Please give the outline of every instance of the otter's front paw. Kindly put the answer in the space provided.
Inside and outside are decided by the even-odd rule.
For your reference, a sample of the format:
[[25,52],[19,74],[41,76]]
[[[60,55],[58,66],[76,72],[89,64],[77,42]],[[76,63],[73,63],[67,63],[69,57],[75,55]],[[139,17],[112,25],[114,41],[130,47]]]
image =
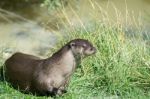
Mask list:
[[67,90],[58,89],[60,90],[57,91],[57,95],[61,95],[68,92],[67,91]]

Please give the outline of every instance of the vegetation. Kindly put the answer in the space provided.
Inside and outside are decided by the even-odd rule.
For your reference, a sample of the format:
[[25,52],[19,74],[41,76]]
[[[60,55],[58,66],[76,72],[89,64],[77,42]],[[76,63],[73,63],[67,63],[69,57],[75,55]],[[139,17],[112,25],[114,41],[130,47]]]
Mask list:
[[62,6],[67,4],[67,0],[44,0],[43,4],[41,5],[46,6],[47,6],[49,10],[56,10],[56,8],[58,8],[62,7]]
[[[110,26],[111,27],[106,27],[103,25],[99,23],[94,26],[94,28],[87,28],[86,31],[83,29],[77,29],[68,33],[72,35],[68,37],[70,39],[61,39],[62,44],[59,44],[57,48],[59,49],[62,45],[71,39],[76,38],[78,37],[87,39],[91,41],[96,46],[97,50],[97,51],[96,55],[94,55],[83,60],[82,64],[77,69],[71,80],[68,90],[68,93],[67,93],[60,97],[56,97],[59,99],[89,99],[93,98],[98,99],[106,97],[112,97],[112,96],[116,98],[118,97],[122,99],[130,99],[128,98],[135,99],[143,99],[147,98],[148,99],[150,96],[150,67],[149,69],[150,63],[150,49],[149,45],[146,44],[146,41],[144,41],[142,36],[138,36],[139,32],[135,37],[137,38],[130,38],[125,35],[125,31],[123,29],[117,28]],[[6,97],[9,98],[23,98],[28,99],[47,98],[45,97],[38,97],[30,95],[20,93],[19,91],[15,90],[9,86],[9,84],[5,82],[1,82],[0,87],[0,94],[1,92],[0,98],[2,99]]]
[[[69,30],[70,27],[66,25],[64,30],[66,34],[64,38],[59,38],[59,44],[53,49],[49,52],[49,56],[67,42],[74,38],[82,38],[87,39],[93,43],[97,47],[97,51],[96,55],[91,56],[83,60],[81,65],[77,69],[72,78],[68,88],[68,92],[62,96],[56,96],[56,98],[61,99],[112,99],[110,98],[117,99],[150,99],[150,37],[146,34],[142,35],[141,31],[138,27],[136,33],[131,33],[126,31],[123,26],[120,26],[108,25],[96,21],[93,25],[91,22],[90,26]],[[47,98],[51,99],[51,97],[44,97],[34,96],[31,94],[24,94],[12,88],[10,84],[5,81],[0,81],[0,99],[10,99],[14,98],[19,99],[47,99]],[[43,4],[47,6],[51,9],[62,6],[60,2],[67,0],[45,0]],[[3,56],[3,52],[5,48],[0,48],[0,65],[2,66],[4,62]],[[108,15],[104,15],[104,18]],[[31,0],[26,0],[28,2]],[[52,1],[54,3],[51,5]],[[14,1],[18,2],[17,0]]]

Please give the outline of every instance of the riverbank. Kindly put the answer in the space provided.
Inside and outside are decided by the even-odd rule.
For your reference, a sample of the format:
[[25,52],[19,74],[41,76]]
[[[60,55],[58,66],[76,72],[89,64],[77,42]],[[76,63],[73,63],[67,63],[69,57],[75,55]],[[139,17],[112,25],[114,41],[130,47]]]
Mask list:
[[[97,98],[101,99],[101,98],[105,99],[107,96],[107,98],[114,97],[116,97],[112,99],[119,99],[117,98],[126,99],[128,98],[133,99],[137,98],[140,99],[149,99],[150,95],[150,86],[149,88],[150,81],[149,77],[150,73],[149,71],[150,61],[150,48],[148,44],[147,46],[147,41],[142,38],[144,37],[135,34],[134,38],[130,38],[125,35],[125,31],[123,29],[114,27],[113,26],[107,27],[101,24],[95,23],[96,25],[91,29],[87,28],[74,29],[74,31],[68,31],[69,36],[67,36],[68,39],[63,38],[59,40],[59,45],[55,46],[56,49],[53,49],[49,54],[49,55],[58,49],[65,43],[71,39],[80,37],[81,38],[88,39],[96,46],[97,50],[97,54],[84,60],[83,61],[81,65],[76,71],[76,72],[72,78],[72,79],[68,88],[68,93],[67,93],[60,97],[56,97],[59,99],[75,99],[79,98],[86,99]],[[23,94],[16,90],[15,90],[9,86],[9,84],[5,82],[1,82],[0,89],[1,87],[1,93],[0,98],[10,98],[15,97],[20,98],[24,97],[25,98],[30,98],[34,99],[41,98],[47,98],[45,97],[36,97],[31,95]],[[1,60],[2,64],[4,60]]]
[[[2,66],[5,60],[4,54],[15,52],[6,48],[13,46],[12,41],[18,46],[19,50],[24,52],[27,50],[29,54],[34,54],[40,56],[39,52],[43,52],[42,56],[46,57],[50,56],[63,45],[70,40],[74,38],[82,38],[87,39],[93,43],[96,47],[98,52],[94,55],[84,60],[83,60],[82,64],[78,67],[75,73],[72,78],[68,88],[68,92],[62,96],[56,96],[57,99],[150,99],[150,68],[149,70],[150,62],[150,43],[149,30],[146,30],[141,20],[135,21],[133,17],[140,17],[141,16],[134,16],[130,15],[132,18],[123,15],[116,9],[115,23],[109,22],[109,15],[105,9],[98,10],[101,12],[102,16],[92,14],[96,11],[94,9],[95,5],[92,6],[95,3],[91,3],[91,8],[92,7],[88,14],[94,17],[88,17],[88,15],[83,13],[75,11],[72,7],[66,8],[61,9],[60,13],[54,13],[55,17],[51,17],[50,19],[45,19],[45,22],[40,19],[34,20],[35,24],[29,22],[25,20],[20,23],[13,20],[11,24],[8,21],[7,24],[1,24],[1,31],[0,35],[2,41],[0,50],[0,65]],[[34,96],[30,94],[24,94],[12,88],[8,83],[4,81],[0,81],[0,98],[3,99],[7,98],[30,99],[51,99],[51,97],[40,97]],[[126,24],[125,22],[126,17],[129,19]],[[4,44],[7,40],[10,44]],[[44,48],[42,49],[35,50],[38,48]],[[101,7],[100,5],[96,7]],[[82,15],[87,15],[86,17],[84,16]],[[44,22],[43,24],[40,22]],[[15,49],[17,48],[11,47]]]

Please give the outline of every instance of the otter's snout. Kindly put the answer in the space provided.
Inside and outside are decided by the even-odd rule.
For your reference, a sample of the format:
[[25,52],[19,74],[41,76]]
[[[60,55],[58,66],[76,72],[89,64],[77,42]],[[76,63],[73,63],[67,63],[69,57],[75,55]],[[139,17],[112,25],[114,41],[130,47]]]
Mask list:
[[95,47],[93,47],[92,50],[93,50],[93,54],[95,54],[97,51]]
[[96,48],[94,47],[90,47],[87,49],[85,49],[85,55],[91,55],[96,53]]

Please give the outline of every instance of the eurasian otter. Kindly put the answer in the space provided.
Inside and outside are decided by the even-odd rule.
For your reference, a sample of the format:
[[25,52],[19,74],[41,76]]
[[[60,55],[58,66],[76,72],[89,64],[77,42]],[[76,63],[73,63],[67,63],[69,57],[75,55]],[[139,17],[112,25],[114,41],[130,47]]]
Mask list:
[[18,53],[13,54],[10,58],[6,60],[5,65],[5,69],[6,69],[5,73],[6,77],[13,87],[18,88],[26,92],[30,92],[35,93],[41,95],[59,95],[63,94],[66,90],[65,89],[67,86],[71,76],[75,70],[76,66],[80,63],[81,58],[82,58],[95,53],[96,52],[96,48],[87,40],[81,39],[74,39],[68,43],[50,57],[46,59],[41,59],[38,57],[21,53],[18,52]]

